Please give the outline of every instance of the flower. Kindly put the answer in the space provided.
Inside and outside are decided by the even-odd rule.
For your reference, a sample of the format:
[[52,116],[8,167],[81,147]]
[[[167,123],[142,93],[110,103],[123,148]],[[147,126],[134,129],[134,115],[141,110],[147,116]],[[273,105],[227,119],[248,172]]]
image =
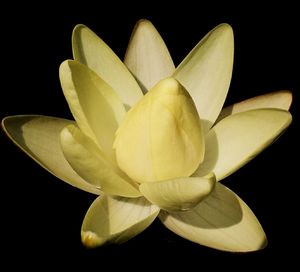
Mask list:
[[234,193],[219,182],[244,165],[274,141],[291,123],[292,117],[288,111],[292,98],[290,91],[281,91],[249,99],[221,110],[230,84],[233,61],[233,32],[228,24],[220,24],[206,35],[176,69],[165,44],[154,26],[148,20],[140,20],[134,29],[123,63],[103,41],[84,25],[75,26],[72,40],[74,60],[64,61],[60,67],[60,79],[63,91],[75,121],[51,117],[32,115],[11,116],[3,119],[2,126],[11,140],[44,168],[59,178],[80,189],[99,195],[88,210],[83,222],[81,233],[83,243],[90,248],[108,243],[120,243],[126,241],[144,230],[158,217],[168,229],[191,241],[220,250],[248,252],[263,248],[267,242],[266,236],[258,220],[248,206]]

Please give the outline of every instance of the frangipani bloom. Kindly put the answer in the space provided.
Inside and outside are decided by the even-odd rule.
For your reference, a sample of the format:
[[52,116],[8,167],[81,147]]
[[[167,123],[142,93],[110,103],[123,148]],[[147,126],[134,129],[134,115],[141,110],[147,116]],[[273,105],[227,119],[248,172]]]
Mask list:
[[253,98],[222,109],[230,83],[233,63],[233,32],[229,25],[221,24],[206,35],[176,69],[165,44],[150,21],[142,20],[135,26],[123,63],[103,41],[84,25],[75,26],[72,39],[74,60],[68,60],[62,63],[60,69],[61,85],[75,121],[43,116],[14,116],[5,118],[2,123],[4,130],[19,147],[48,171],[77,188],[99,195],[88,210],[83,222],[81,234],[83,243],[90,248],[108,243],[118,243],[126,241],[144,230],[158,217],[167,228],[181,236],[194,242],[220,250],[246,252],[263,248],[267,242],[264,231],[250,208],[234,193],[219,182],[245,164],[275,140],[288,126],[293,118],[288,111],[292,99],[290,91],[281,91]]

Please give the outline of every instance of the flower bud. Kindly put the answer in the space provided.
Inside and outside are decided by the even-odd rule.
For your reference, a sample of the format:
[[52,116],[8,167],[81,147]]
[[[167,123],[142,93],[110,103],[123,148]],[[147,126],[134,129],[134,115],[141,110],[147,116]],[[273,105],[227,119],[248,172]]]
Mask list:
[[204,158],[204,139],[200,119],[193,101],[189,94],[179,82],[173,78],[168,78],[161,81],[156,85],[132,108],[127,113],[116,134],[114,145],[116,153],[116,158],[120,168],[129,176],[134,180],[141,183],[146,182],[151,182],[189,176],[195,171]]

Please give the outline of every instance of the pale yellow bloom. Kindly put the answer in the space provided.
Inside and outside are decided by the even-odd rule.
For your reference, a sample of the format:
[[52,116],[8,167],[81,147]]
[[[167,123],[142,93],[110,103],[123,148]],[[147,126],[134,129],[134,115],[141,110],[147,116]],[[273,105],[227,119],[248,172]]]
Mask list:
[[134,29],[123,63],[103,41],[84,25],[75,26],[72,40],[74,60],[64,61],[60,67],[60,79],[63,91],[75,121],[43,116],[13,116],[3,119],[2,125],[6,133],[18,146],[43,167],[59,178],[80,189],[99,195],[88,210],[83,222],[81,234],[83,243],[90,248],[108,243],[120,243],[126,241],[144,230],[158,217],[167,228],[181,236],[194,242],[220,250],[246,252],[263,248],[268,241],[258,220],[246,204],[235,194],[219,182],[248,162],[276,139],[291,123],[292,117],[288,111],[292,98],[290,91],[281,91],[253,98],[222,109],[230,84],[233,62],[233,32],[229,25],[221,24],[208,33],[176,69],[168,50],[160,35],[148,20],[140,20]]

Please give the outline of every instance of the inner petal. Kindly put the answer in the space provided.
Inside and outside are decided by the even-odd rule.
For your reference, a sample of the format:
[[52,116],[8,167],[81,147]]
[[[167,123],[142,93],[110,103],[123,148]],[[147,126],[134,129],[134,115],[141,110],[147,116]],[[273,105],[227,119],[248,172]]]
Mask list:
[[193,101],[189,94],[179,82],[172,78],[168,78],[161,81],[153,88],[127,113],[116,134],[114,145],[117,161],[121,169],[129,176],[137,182],[152,182],[156,181],[190,176],[196,169],[202,161],[204,156],[204,141],[200,119]]

